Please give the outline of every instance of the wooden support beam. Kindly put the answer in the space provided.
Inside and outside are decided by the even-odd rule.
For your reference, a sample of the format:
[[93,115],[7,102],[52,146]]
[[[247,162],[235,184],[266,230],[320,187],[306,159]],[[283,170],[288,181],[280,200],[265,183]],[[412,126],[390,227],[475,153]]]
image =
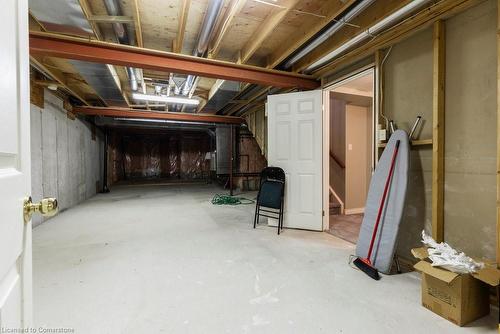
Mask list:
[[33,83],[40,86],[46,87],[50,86],[54,86],[64,88],[64,87],[62,84],[57,81],[39,80],[33,80]]
[[110,43],[99,41],[90,41],[86,39],[70,37],[39,32],[30,32],[30,55],[45,55],[62,58],[141,68],[168,72],[172,72],[246,82],[262,85],[286,88],[295,87],[305,89],[315,89],[321,84],[311,76],[287,72],[267,69],[254,66],[245,65],[179,54]]
[[133,7],[133,11],[134,25],[135,29],[137,46],[141,48],[144,47],[143,43],[143,39],[141,23],[139,8],[138,4],[138,0],[134,0],[132,1]]
[[247,0],[235,0],[231,2],[230,7],[227,12],[224,18],[220,28],[215,37],[209,51],[208,58],[216,58],[220,50],[221,45],[224,38],[235,17],[241,10],[244,6]]
[[178,26],[177,35],[176,39],[174,40],[173,51],[175,53],[181,53],[183,45],[186,26],[189,12],[189,9],[191,4],[191,0],[182,0],[182,4],[179,11],[178,18],[179,22]]
[[398,42],[419,31],[428,27],[438,20],[447,18],[474,6],[485,0],[441,0],[441,1],[429,7],[424,8],[414,15],[395,26],[381,33],[373,38],[369,41],[360,45],[352,50],[337,58],[324,67],[314,72],[314,76],[319,77],[325,77],[339,69],[341,67],[356,61],[372,54],[378,49],[382,49],[391,46]]
[[301,0],[288,0],[281,5],[285,8],[274,8],[266,18],[259,26],[249,39],[245,45],[240,51],[240,56],[238,62],[243,64],[247,62],[255,52],[259,49],[262,44],[267,38],[276,28],[282,21],[285,17],[297,4]]
[[[382,124],[382,128],[385,129],[386,127],[385,121],[383,117],[384,113],[383,98],[384,94],[383,85],[384,81],[383,68],[383,64],[384,52],[381,50],[376,50],[374,56],[374,62],[375,66],[374,70],[375,78],[375,86],[374,103],[374,107],[376,115],[376,120],[377,124],[376,129],[378,129],[378,126]],[[375,150],[374,154],[373,159],[375,166],[377,165],[380,157],[378,150]],[[379,140],[378,134],[378,130],[375,130],[377,133],[376,139],[377,145],[380,145]]]
[[72,113],[93,116],[101,116],[127,118],[142,119],[165,120],[177,121],[198,122],[218,123],[233,124],[241,124],[245,122],[244,118],[238,117],[212,115],[187,113],[159,112],[147,111],[134,109],[120,108],[92,107],[74,107]]
[[[497,200],[496,204],[497,208],[496,235],[496,259],[497,265],[500,269],[500,0],[498,0],[497,3],[497,175],[496,179],[497,185]],[[498,297],[498,290],[497,295]],[[499,329],[500,331],[500,324]]]
[[35,105],[42,109],[44,108],[44,87],[40,85],[37,85],[34,80],[30,82],[30,103]]
[[89,21],[99,23],[118,23],[131,24],[135,23],[135,21],[133,17],[127,16],[119,16],[99,15],[93,15],[88,18]]
[[[272,6],[273,8],[266,18],[257,28],[242,49],[238,51],[238,57],[237,64],[245,64],[260,47],[263,43],[282,21],[286,16],[295,6],[300,0],[288,0],[281,5]],[[216,82],[211,89],[215,94],[219,87]],[[240,5],[243,6],[244,2]]]
[[321,9],[319,13],[321,15],[325,18],[318,19],[313,26],[305,26],[297,27],[292,36],[289,36],[286,43],[282,43],[268,58],[268,68],[274,68],[280,64],[284,60],[322,30],[336,18],[340,15],[356,1],[354,0],[331,0],[325,1],[325,5]]
[[233,115],[237,113],[241,108],[247,105],[252,104],[259,98],[268,93],[269,89],[268,87],[262,87],[262,88],[258,90],[251,96],[246,99],[248,99],[248,103],[242,106],[238,105],[236,105],[229,109],[226,113],[228,115]]
[[80,4],[80,6],[92,29],[96,38],[100,40],[102,40],[102,34],[97,23],[98,22],[92,21],[89,19],[93,16],[92,13],[91,8],[87,0],[78,0]]
[[74,89],[69,87],[66,81],[65,75],[61,72],[55,69],[50,69],[44,65],[41,61],[34,57],[30,55],[30,62],[33,66],[49,76],[61,85],[62,88],[79,100],[84,104],[88,106],[90,105],[82,95],[82,94]]
[[445,115],[445,57],[446,53],[445,30],[445,25],[443,21],[439,20],[434,23],[433,32],[433,130],[432,183],[432,236],[438,242],[444,242],[444,163]]

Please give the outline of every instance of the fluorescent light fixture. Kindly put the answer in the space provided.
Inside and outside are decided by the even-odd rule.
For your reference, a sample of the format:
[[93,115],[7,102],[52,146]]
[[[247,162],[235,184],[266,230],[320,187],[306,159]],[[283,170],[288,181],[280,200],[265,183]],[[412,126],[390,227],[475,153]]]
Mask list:
[[139,100],[155,102],[161,102],[177,104],[195,105],[199,105],[199,100],[190,98],[178,97],[169,96],[161,95],[149,95],[138,93],[133,93],[132,96],[134,99]]

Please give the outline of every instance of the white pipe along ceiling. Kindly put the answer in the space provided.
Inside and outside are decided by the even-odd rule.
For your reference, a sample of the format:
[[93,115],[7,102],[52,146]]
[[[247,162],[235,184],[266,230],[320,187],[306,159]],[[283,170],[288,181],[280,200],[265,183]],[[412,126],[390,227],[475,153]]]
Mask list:
[[432,0],[414,0],[403,7],[382,19],[382,20],[366,30],[357,35],[342,45],[310,65],[302,72],[307,73],[311,73],[328,63],[338,56],[357,45],[361,42],[373,37],[393,25],[399,22],[403,18],[408,15],[421,6],[431,1]]

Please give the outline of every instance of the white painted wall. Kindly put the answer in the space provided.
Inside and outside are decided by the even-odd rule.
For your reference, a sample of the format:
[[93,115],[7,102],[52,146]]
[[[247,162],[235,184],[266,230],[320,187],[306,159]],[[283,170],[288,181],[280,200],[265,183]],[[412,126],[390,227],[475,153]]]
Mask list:
[[357,212],[363,212],[371,178],[371,138],[372,134],[371,127],[371,109],[363,106],[351,105],[346,105],[346,126],[345,135],[346,139],[345,178],[346,188],[345,209]]
[[[35,202],[44,197],[57,197],[61,211],[71,207],[96,194],[96,182],[102,183],[102,168],[103,138],[101,133],[97,130],[96,140],[92,139],[91,124],[79,119],[71,120],[66,115],[63,105],[63,101],[46,90],[44,110],[32,104],[30,105],[31,120],[32,197]],[[33,215],[33,226],[40,224],[45,220],[39,215]]]

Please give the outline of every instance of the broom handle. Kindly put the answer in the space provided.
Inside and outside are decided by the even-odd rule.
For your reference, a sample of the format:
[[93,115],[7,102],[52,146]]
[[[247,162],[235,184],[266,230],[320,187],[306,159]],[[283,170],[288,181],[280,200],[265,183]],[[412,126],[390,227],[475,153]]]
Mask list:
[[382,198],[380,204],[376,221],[370,244],[368,253],[367,260],[370,261],[373,249],[374,243],[377,233],[383,209],[388,191],[389,187],[392,177],[395,165],[397,155],[399,150],[400,140],[396,140],[395,150],[393,154],[389,173],[388,177],[386,181],[384,190]]

